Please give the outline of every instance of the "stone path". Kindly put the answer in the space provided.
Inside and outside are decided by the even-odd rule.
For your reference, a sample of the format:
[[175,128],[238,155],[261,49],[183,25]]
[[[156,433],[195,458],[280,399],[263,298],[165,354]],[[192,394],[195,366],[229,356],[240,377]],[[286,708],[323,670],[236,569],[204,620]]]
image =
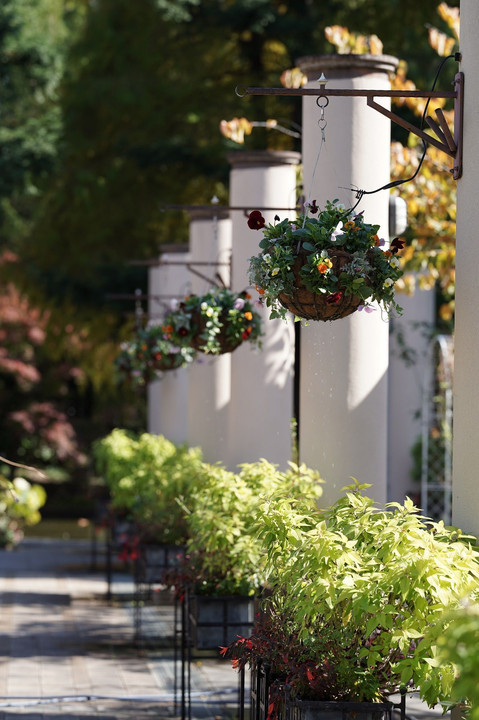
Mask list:
[[[87,542],[28,539],[12,552],[0,551],[0,720],[13,720],[20,717],[25,720],[88,720],[101,717],[105,720],[141,720],[181,716],[181,696],[175,708],[173,649],[166,647],[143,647],[135,644],[132,602],[125,599],[132,596],[133,588],[129,574],[114,573],[113,600],[106,602],[106,582],[102,572],[90,570],[90,548]],[[237,677],[224,662],[208,659],[192,666],[192,717],[213,718],[234,712]],[[163,627],[172,626],[172,610],[163,609]]]

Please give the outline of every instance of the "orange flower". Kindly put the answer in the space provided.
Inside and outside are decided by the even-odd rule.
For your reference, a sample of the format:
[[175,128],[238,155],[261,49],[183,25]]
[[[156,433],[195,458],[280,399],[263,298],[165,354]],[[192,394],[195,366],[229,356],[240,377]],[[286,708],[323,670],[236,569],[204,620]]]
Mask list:
[[392,255],[392,253],[388,250],[383,252],[385,253],[384,254],[386,258],[390,258]]
[[265,293],[264,289],[261,288],[257,285],[255,285],[255,287],[257,291],[260,295],[263,295]]
[[251,299],[251,295],[247,292],[245,290],[244,294],[244,298],[248,300]]
[[349,221],[347,221],[344,225],[344,229],[347,230],[351,230],[355,228],[355,223],[351,220]]
[[252,312],[248,311],[244,313],[244,318],[245,316],[246,320],[251,321],[253,318]]
[[166,333],[170,334],[172,333],[174,329],[172,325],[170,324],[169,323],[166,327],[162,328]]
[[323,263],[319,263],[317,266],[318,271],[322,274],[326,273],[329,268],[323,261]]
[[374,245],[377,246],[379,245],[380,241],[379,237],[376,233],[373,237],[372,235],[371,238],[374,242]]

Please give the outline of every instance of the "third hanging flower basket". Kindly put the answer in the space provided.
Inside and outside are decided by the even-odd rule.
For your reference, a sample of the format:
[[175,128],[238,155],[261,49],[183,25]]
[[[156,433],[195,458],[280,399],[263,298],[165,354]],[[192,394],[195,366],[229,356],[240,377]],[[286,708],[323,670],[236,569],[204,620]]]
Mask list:
[[177,369],[186,366],[196,358],[194,349],[173,344],[166,338],[161,326],[149,322],[147,325],[136,329],[131,339],[122,343],[118,354],[115,359],[115,366],[120,380],[129,382],[135,386],[143,386],[159,378],[161,373]]
[[370,310],[373,302],[377,301],[388,314],[402,311],[394,299],[394,283],[403,275],[397,255],[404,242],[396,237],[388,249],[381,249],[385,242],[378,237],[379,225],[371,225],[364,222],[362,215],[346,209],[336,201],[326,203],[325,209],[321,212],[314,201],[309,207],[309,215],[301,215],[294,220],[276,218],[275,223],[267,227],[260,211],[250,213],[248,224],[251,229],[263,230],[259,255],[250,258],[249,279],[256,287],[266,305],[271,308],[271,318],[285,317],[288,309],[295,317],[309,320],[336,320],[347,316],[362,308]]
[[185,345],[203,353],[217,355],[232,352],[242,343],[248,341],[252,344],[260,345],[261,329],[261,317],[254,309],[250,296],[247,292],[235,293],[225,288],[216,288],[201,296],[191,295],[179,304],[178,308],[170,313],[165,319],[162,327],[167,337],[174,343]]

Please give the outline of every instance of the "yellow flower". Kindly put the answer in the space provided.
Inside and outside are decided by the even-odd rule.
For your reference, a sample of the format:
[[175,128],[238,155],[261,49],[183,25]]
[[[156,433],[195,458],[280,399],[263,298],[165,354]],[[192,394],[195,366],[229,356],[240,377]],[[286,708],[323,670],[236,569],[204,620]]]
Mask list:
[[245,316],[246,320],[251,321],[253,318],[252,312],[248,311],[244,313],[244,318]]

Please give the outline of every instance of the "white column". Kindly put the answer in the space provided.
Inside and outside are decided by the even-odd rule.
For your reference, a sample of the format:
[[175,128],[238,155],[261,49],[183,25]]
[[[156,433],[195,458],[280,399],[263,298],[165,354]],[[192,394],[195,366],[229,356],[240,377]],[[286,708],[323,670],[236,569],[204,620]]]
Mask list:
[[[359,312],[335,322],[312,322],[301,330],[301,339],[299,448],[301,460],[319,470],[326,482],[323,503],[333,503],[352,476],[362,483],[373,484],[368,493],[379,502],[387,500],[387,416],[388,400],[387,385],[389,324],[379,310],[370,314]],[[366,105],[366,98],[332,97],[325,111],[325,141],[318,159],[321,137],[318,122],[320,115],[315,98],[303,97],[303,178],[305,195],[323,208],[326,201],[338,198],[349,208],[356,202],[355,194],[347,188],[374,190],[390,181],[390,122]],[[308,78],[308,86],[317,86],[317,79],[323,72],[329,82],[327,88],[389,89],[388,72],[396,68],[396,59],[385,56],[332,55],[302,58],[297,63]],[[363,210],[367,222],[381,225],[380,237],[388,238],[388,191],[364,196],[357,210]]]
[[[147,389],[147,429],[149,433],[163,435],[172,442],[181,444],[187,441],[187,413],[189,373],[189,368],[180,368],[176,370],[165,372],[161,379],[150,384]],[[188,292],[190,279],[186,267],[188,256],[188,248],[184,246],[164,246],[164,251],[160,258],[166,264],[151,267],[149,271],[149,291],[150,299],[148,304],[150,317],[159,322],[169,312],[172,298],[181,298]]]
[[[293,415],[294,337],[293,323],[269,319],[269,310],[257,308],[263,318],[263,349],[258,351],[244,343],[231,354],[231,395],[229,467],[233,468],[239,463],[256,461],[263,458],[284,468],[291,459],[291,422]],[[249,210],[260,209],[268,224],[277,214],[282,218],[293,216],[297,198],[296,181],[296,168],[301,156],[294,152],[268,151],[246,152],[239,151],[228,156],[232,167],[230,178],[230,202],[232,207],[245,207]],[[258,253],[262,232],[248,228],[246,213],[236,209],[232,212],[233,232],[232,289],[239,292],[248,288],[248,258]],[[254,287],[250,291],[253,298],[259,297]],[[270,211],[261,208],[275,208]]]
[[[190,369],[190,376],[188,406],[188,442],[190,446],[198,446],[202,448],[204,461],[210,463],[227,462],[228,442],[228,416],[231,387],[231,355],[227,354],[216,356],[199,353],[198,358]],[[192,269],[202,274],[203,278],[194,273],[190,275],[192,291],[197,294],[204,294],[214,287],[215,276],[218,272],[225,285],[229,287],[230,279],[231,245],[231,221],[224,211],[211,209],[191,212],[190,235],[190,257],[192,264]],[[203,264],[194,265],[195,261]]]
[[479,387],[478,374],[479,340],[478,288],[479,244],[477,235],[479,167],[477,160],[479,156],[479,78],[477,71],[479,60],[479,47],[477,40],[479,29],[479,6],[476,0],[461,0],[461,40],[460,45],[462,56],[461,68],[465,76],[464,117],[464,145],[463,176],[458,182],[457,205],[456,260],[456,308],[455,331],[453,475],[453,523],[460,526],[464,531],[479,535],[479,484],[478,479],[479,457]]

